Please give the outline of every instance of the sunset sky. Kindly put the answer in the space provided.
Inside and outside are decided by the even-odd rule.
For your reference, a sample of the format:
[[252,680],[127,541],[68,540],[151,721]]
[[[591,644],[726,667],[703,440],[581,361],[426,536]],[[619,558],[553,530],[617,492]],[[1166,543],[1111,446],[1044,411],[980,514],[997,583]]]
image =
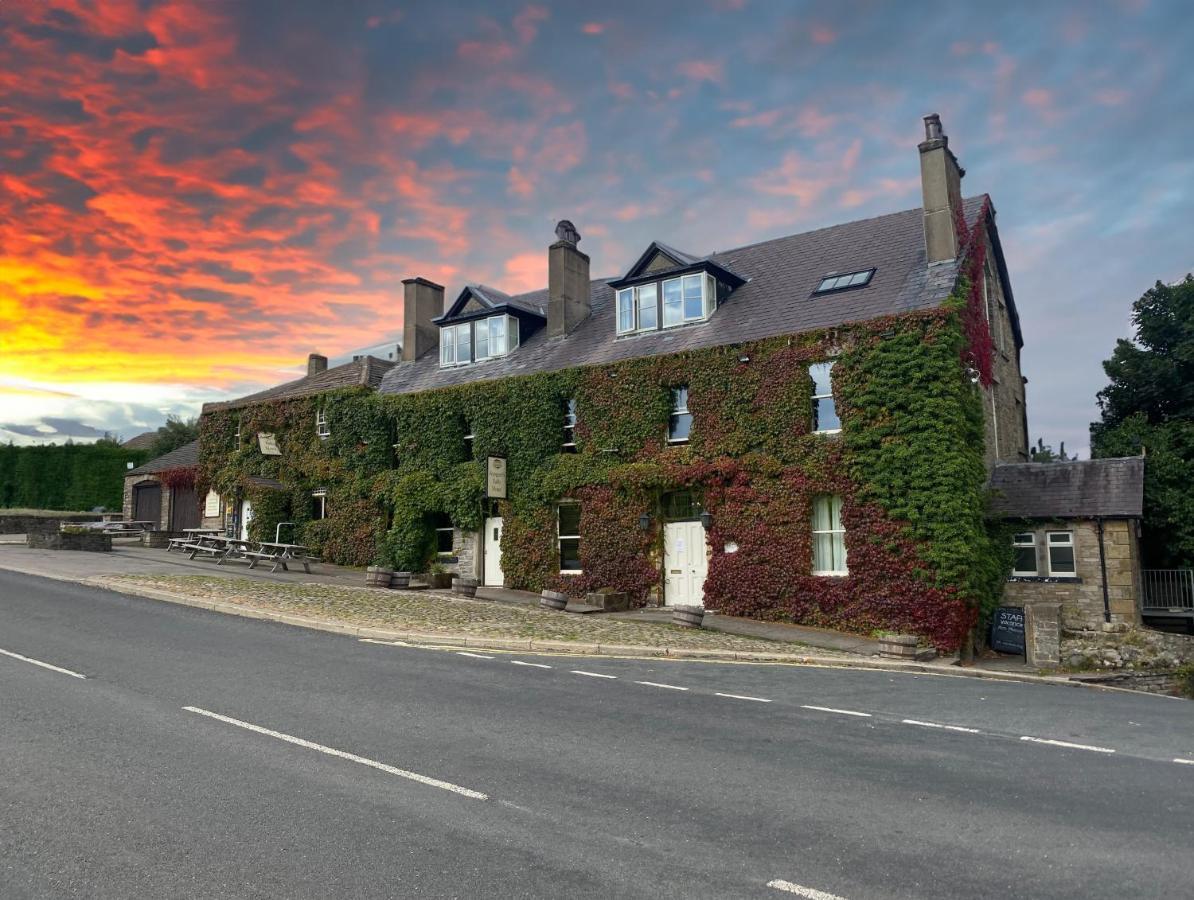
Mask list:
[[469,280],[515,292],[542,287],[556,219],[573,219],[598,276],[620,273],[654,237],[698,255],[809,228],[920,206],[917,152],[922,114],[937,111],[966,170],[965,194],[992,194],[1025,334],[1031,434],[1084,452],[1104,357],[1128,330],[1129,304],[1157,279],[1172,281],[1194,268],[1194,8],[1186,0],[1061,3],[793,3],[739,0],[633,3],[466,3],[3,0],[0,4],[0,440],[87,439],[109,429],[128,437],[161,424],[167,413],[194,415],[203,400],[234,396],[295,376],[309,351],[335,355],[400,334],[402,278],[420,275],[446,284],[451,297]]

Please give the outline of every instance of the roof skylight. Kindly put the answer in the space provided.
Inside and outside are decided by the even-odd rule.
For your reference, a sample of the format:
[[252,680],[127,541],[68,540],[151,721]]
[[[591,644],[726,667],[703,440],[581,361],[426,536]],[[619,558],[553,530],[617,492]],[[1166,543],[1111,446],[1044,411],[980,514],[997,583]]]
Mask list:
[[874,267],[865,270],[840,274],[832,274],[824,277],[813,294],[820,294],[849,288],[865,286],[869,283],[875,271]]

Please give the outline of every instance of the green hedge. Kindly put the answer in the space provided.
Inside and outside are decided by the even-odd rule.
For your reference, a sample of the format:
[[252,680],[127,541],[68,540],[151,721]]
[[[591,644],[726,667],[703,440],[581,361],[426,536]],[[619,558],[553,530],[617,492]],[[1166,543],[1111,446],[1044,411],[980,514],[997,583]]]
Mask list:
[[87,511],[100,506],[117,511],[122,506],[123,480],[129,461],[138,466],[147,460],[149,452],[126,449],[114,444],[104,442],[90,445],[80,444],[29,446],[0,445],[0,508],[58,509]]

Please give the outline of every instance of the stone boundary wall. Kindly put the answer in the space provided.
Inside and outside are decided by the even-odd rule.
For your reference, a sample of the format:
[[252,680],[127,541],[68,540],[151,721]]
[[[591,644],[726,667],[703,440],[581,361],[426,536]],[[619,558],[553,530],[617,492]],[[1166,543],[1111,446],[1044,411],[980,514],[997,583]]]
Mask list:
[[1120,672],[1144,671],[1149,672],[1167,672],[1194,661],[1194,636],[1163,632],[1139,626],[1131,626],[1121,623],[1109,623],[1097,629],[1067,630],[1063,632],[1061,646],[1061,663],[1070,669],[1093,669]]
[[1179,683],[1179,677],[1177,671],[1155,671],[1151,672],[1118,672],[1113,674],[1089,676],[1077,676],[1071,680],[1093,685],[1122,688],[1153,693],[1172,695],[1176,693]]
[[56,532],[60,524],[65,522],[70,523],[100,521],[102,517],[98,514],[66,514],[51,517],[28,515],[0,515],[0,534],[26,534],[33,530],[41,531],[48,529]]
[[78,533],[68,533],[37,531],[31,531],[26,534],[26,545],[31,548],[42,549],[99,552],[110,552],[112,548],[112,536],[100,532]]

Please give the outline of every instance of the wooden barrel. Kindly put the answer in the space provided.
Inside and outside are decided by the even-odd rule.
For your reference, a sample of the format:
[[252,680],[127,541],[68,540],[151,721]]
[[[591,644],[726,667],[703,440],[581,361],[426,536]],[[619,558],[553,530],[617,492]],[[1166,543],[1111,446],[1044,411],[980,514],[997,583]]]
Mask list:
[[701,628],[705,610],[702,606],[684,605],[672,606],[673,614],[672,620],[675,625],[684,627]]
[[411,573],[407,571],[393,571],[391,577],[389,587],[395,589],[408,589],[410,585]]
[[467,597],[474,597],[478,584],[476,578],[467,578],[457,577],[452,579],[452,586],[453,592],[459,595]]
[[389,588],[392,578],[393,572],[390,568],[377,566],[369,566],[366,571],[366,586],[380,588]]
[[540,607],[546,609],[561,611],[565,610],[568,600],[567,595],[563,593],[544,589],[541,593]]

